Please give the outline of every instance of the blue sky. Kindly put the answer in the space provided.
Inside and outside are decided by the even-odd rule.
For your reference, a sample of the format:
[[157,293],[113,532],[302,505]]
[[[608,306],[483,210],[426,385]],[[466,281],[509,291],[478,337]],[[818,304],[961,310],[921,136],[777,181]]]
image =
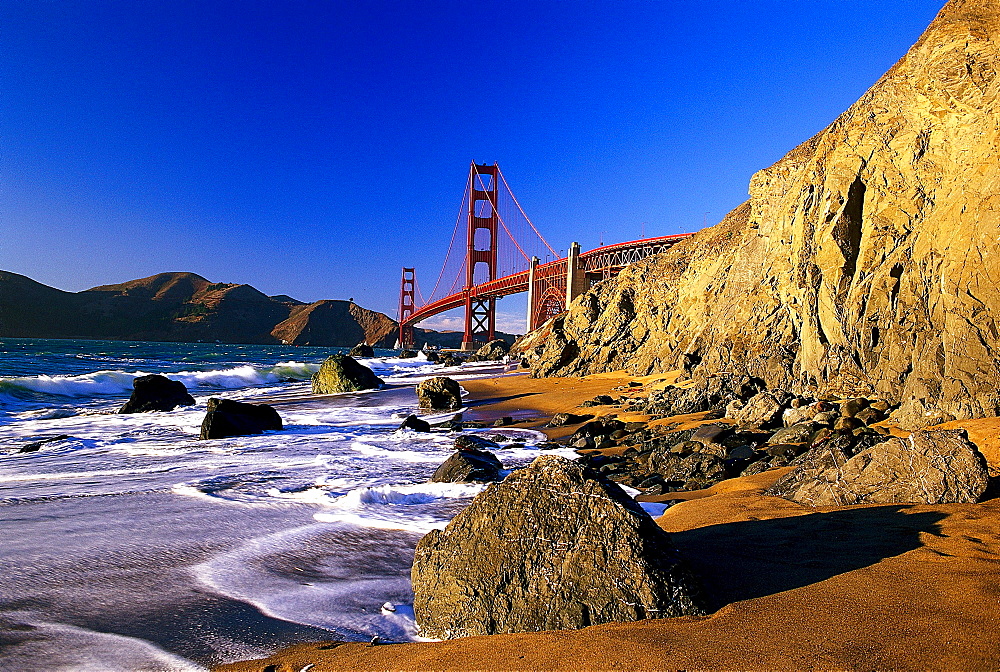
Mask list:
[[[289,294],[303,300],[355,298],[360,304],[395,316],[401,265],[412,266],[428,284],[437,274],[453,227],[469,162],[498,162],[527,213],[557,250],[577,239],[585,248],[650,235],[692,231],[717,220],[745,199],[749,177],[831,122],[902,56],[942,7],[944,0],[687,0],[408,2],[33,1],[0,1],[0,267],[70,291],[170,271],[192,271],[215,281],[249,283],[269,294]],[[510,328],[522,312],[523,300],[501,301]]]

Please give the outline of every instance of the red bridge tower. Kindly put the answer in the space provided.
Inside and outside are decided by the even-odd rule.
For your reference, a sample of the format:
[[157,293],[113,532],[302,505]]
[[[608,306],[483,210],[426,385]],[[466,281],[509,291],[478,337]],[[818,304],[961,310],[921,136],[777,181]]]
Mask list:
[[471,296],[470,290],[476,285],[496,279],[498,215],[497,209],[498,169],[496,162],[492,165],[471,164],[469,177],[469,190],[466,273],[465,327],[462,345],[462,350],[474,350],[478,345],[493,340],[495,335],[495,297],[480,298]]

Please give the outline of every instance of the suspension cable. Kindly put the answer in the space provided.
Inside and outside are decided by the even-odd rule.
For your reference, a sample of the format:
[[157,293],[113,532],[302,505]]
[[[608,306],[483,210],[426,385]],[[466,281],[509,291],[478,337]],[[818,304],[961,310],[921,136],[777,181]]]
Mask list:
[[553,249],[534,225],[526,214],[513,193],[499,169],[497,166],[497,172],[511,198],[517,206],[521,214],[531,227],[534,232],[548,249],[554,258],[557,252]]

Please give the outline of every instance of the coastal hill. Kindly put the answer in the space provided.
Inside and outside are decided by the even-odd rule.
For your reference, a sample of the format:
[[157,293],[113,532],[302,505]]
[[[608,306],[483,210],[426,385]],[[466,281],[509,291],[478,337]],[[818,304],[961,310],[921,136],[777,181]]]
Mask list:
[[763,379],[768,386],[802,394],[880,397],[902,406],[893,418],[907,430],[955,419],[1000,415],[998,348],[1000,304],[1000,165],[997,161],[1000,133],[998,101],[1000,52],[1000,3],[977,0],[950,0],[915,46],[862,97],[825,129],[752,178],[749,199],[713,226],[584,293],[568,310],[522,343],[536,376],[581,375],[623,369],[640,374],[683,368],[696,378],[723,372],[745,373]]
[[[396,339],[397,323],[384,314],[362,308],[352,302],[327,300],[306,304],[287,296],[268,296],[247,284],[213,283],[194,273],[164,273],[119,284],[100,286],[74,293],[50,287],[18,274],[0,271],[0,337],[71,338],[183,342],[214,341],[229,343],[284,344],[347,347],[363,341],[376,346],[391,347]],[[427,340],[433,340],[434,332],[429,332]]]

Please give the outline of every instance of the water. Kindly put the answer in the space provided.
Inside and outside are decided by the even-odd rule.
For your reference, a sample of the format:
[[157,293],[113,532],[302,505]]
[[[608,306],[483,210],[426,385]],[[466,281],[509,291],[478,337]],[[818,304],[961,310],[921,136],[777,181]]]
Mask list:
[[[445,374],[459,378],[492,374],[489,364],[447,370],[424,359],[397,359],[385,350],[365,362],[389,384],[381,391],[311,398],[307,379],[335,349],[227,345],[0,339],[0,670],[186,670],[266,654],[294,642],[341,638],[415,640],[409,574],[413,549],[422,534],[445,525],[482,487],[474,485],[426,483],[432,472],[453,450],[453,437],[442,431],[424,435],[397,429],[401,416],[416,411],[415,384],[427,376]],[[197,439],[207,400],[211,395],[275,405],[286,429],[257,436],[205,441]],[[198,405],[165,413],[117,415],[136,375],[162,373],[186,383]],[[528,443],[499,453],[507,468],[525,464],[536,456],[540,433],[506,428],[481,432]],[[16,453],[26,443],[58,435],[68,436],[31,453]]]

